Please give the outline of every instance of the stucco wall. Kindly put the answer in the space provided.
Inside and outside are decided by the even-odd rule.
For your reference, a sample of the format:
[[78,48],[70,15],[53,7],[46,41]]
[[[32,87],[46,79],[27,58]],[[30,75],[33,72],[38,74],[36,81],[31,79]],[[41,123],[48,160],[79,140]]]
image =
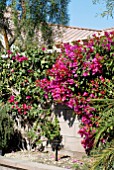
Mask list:
[[79,125],[80,123],[75,114],[73,114],[73,110],[72,110],[69,108],[65,106],[61,105],[57,105],[54,107],[54,111],[58,118],[60,124],[61,132],[62,137],[63,135],[63,140],[64,150],[70,152],[84,152],[84,149],[82,145],[81,144],[81,138],[79,134],[78,133],[79,129]]

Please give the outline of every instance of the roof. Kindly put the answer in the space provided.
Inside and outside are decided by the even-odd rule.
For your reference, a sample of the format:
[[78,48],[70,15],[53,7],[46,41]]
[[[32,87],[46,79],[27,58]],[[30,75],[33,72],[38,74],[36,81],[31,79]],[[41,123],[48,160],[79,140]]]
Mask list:
[[[102,30],[93,29],[83,28],[69,26],[65,26],[51,25],[53,30],[53,34],[54,42],[57,43],[62,42],[66,43],[67,42],[71,42],[79,40],[83,40],[87,39],[87,38],[92,36],[93,34],[97,34],[102,32]],[[58,35],[57,33],[57,29],[59,29],[60,33]]]
[[114,31],[114,27],[105,29],[101,30],[104,32],[106,31],[109,32]]
[[[69,26],[65,26],[59,25],[61,26],[55,25],[51,24],[53,25],[51,25],[54,33],[53,34],[53,38],[55,43],[58,43],[63,42],[63,43],[76,41],[80,40],[84,40],[88,38],[89,37],[93,37],[91,36],[95,34],[99,34],[101,35],[105,32],[107,31],[108,32],[114,31],[114,27],[100,30],[95,29],[83,28]],[[60,34],[57,34],[57,29],[61,30],[60,31]]]

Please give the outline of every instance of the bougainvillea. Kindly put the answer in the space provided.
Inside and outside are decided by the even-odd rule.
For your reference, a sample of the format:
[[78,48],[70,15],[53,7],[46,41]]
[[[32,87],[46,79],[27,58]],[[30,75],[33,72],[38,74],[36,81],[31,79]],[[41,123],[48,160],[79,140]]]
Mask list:
[[44,89],[46,99],[51,94],[55,102],[64,104],[68,106],[73,109],[75,113],[79,116],[81,120],[81,124],[79,132],[83,138],[82,143],[85,149],[87,150],[92,148],[94,143],[94,136],[96,129],[99,125],[97,121],[99,117],[99,112],[93,107],[91,103],[91,99],[111,98],[111,96],[107,90],[108,83],[114,79],[114,40],[114,32],[105,32],[104,35],[93,35],[93,37],[82,43],[78,42],[74,43],[73,45],[69,44],[62,44],[61,52],[52,68],[47,71],[47,78],[36,81],[36,86],[40,87]]
[[[45,108],[46,99],[44,97],[44,92],[41,88],[37,87],[35,81],[39,78],[43,78],[47,75],[45,73],[48,68],[51,68],[52,64],[55,62],[56,54],[57,53],[50,53],[45,49],[42,50],[38,49],[31,49],[23,53],[7,51],[9,52],[5,55],[6,54],[1,54],[0,57],[0,99],[1,103],[5,103],[10,105],[9,113],[16,122],[16,125],[20,125],[18,126],[24,128],[27,126],[29,127],[29,131],[34,129],[31,128],[34,128],[34,124],[38,124],[37,128],[36,126],[35,129],[37,134],[40,130],[39,135],[45,135],[48,139],[50,134],[50,138],[58,133],[58,129],[56,129],[57,127],[51,119],[51,110],[49,107]],[[50,129],[53,125],[53,131],[54,132],[50,133]],[[38,139],[40,139],[38,135],[34,134]],[[41,107],[43,104],[43,108],[39,107],[39,103]],[[47,128],[44,128],[42,124],[45,124],[43,125]],[[39,124],[41,127],[38,129]],[[29,132],[29,136],[30,138],[30,134]],[[21,124],[19,124],[20,121]],[[18,119],[18,123],[17,122]]]
[[[45,114],[45,110],[38,109],[38,103],[44,104],[46,102],[52,101],[66,105],[74,110],[81,120],[81,124],[79,132],[83,139],[82,144],[86,150],[91,149],[94,144],[94,138],[96,130],[99,126],[100,111],[96,110],[96,109],[91,102],[91,100],[98,99],[109,99],[113,98],[111,90],[106,91],[112,82],[113,85],[114,77],[114,32],[106,32],[101,36],[92,35],[94,36],[83,43],[77,42],[72,45],[70,44],[61,44],[61,52],[56,59],[53,54],[46,54],[44,49],[39,52],[32,51],[25,54],[13,53],[9,51],[8,52],[7,56],[3,55],[0,59],[0,76],[1,80],[0,89],[0,93],[1,95],[0,100],[5,103],[10,103],[11,107],[11,112],[13,116],[18,114],[22,116],[24,121],[27,119],[35,119],[39,116],[42,117],[41,114]],[[105,133],[105,136],[102,136],[101,141],[102,142],[106,141],[107,137]]]

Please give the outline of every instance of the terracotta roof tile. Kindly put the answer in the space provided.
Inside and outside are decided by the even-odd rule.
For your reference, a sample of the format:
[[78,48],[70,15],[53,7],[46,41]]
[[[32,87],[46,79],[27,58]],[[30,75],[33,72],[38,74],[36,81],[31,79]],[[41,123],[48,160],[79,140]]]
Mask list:
[[[53,32],[54,41],[57,42],[65,42],[63,43],[68,42],[70,42],[80,40],[87,39],[87,38],[92,36],[93,34],[98,33],[103,31],[101,30],[91,29],[83,28],[75,27],[65,26],[61,26],[57,27],[57,25],[53,25],[53,24],[51,25],[54,33]],[[60,30],[61,34],[57,34],[57,28],[59,33]]]
[[84,40],[88,38],[89,37],[93,37],[91,36],[95,34],[104,35],[102,34],[106,31],[110,32],[108,31],[114,31],[114,27],[101,30],[93,29],[83,28],[68,26],[63,26],[61,25],[57,26],[59,25],[50,24],[52,28],[53,32],[53,36],[55,43],[63,42],[63,43],[76,41],[79,40]]
[[109,32],[110,31],[114,31],[114,27],[105,29],[101,30],[103,31],[108,31]]

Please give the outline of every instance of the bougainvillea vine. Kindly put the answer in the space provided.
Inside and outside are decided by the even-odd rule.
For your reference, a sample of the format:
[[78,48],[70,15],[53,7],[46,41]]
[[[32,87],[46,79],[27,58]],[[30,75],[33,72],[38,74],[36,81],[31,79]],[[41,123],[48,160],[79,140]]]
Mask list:
[[68,106],[73,109],[75,113],[79,116],[81,120],[81,124],[79,132],[82,138],[83,136],[82,144],[86,150],[91,150],[94,144],[94,135],[98,126],[99,126],[97,120],[99,118],[99,114],[91,104],[91,99],[96,99],[100,98],[100,99],[108,97],[111,98],[107,92],[107,85],[112,79],[114,73],[114,69],[112,69],[114,62],[114,32],[105,32],[104,35],[100,36],[93,35],[93,37],[82,43],[66,44],[62,44],[61,52],[52,68],[47,71],[47,78],[36,81],[36,86],[40,86],[45,92],[45,96],[47,99],[50,93],[54,101]]

